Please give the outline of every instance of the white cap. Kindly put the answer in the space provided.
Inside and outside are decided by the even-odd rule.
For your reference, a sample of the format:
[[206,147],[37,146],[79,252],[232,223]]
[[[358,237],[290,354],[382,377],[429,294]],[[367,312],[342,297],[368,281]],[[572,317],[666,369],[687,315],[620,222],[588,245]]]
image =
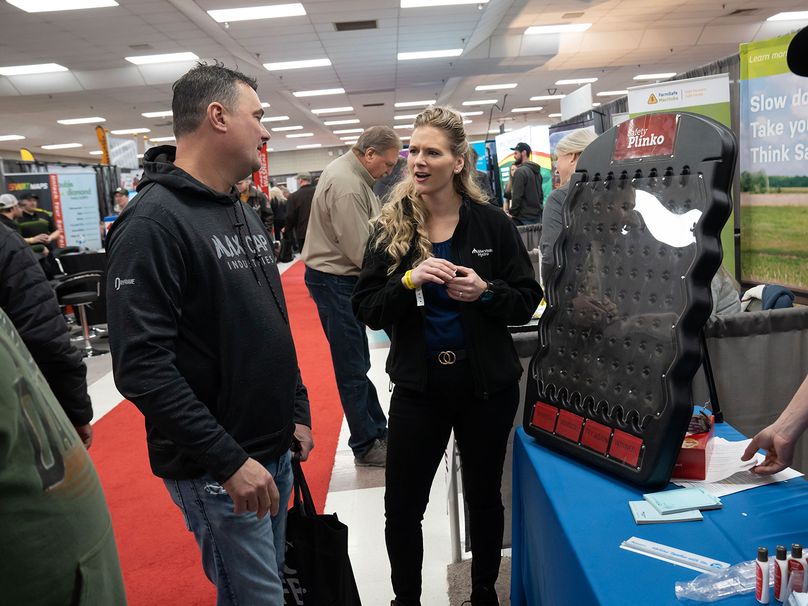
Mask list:
[[0,195],[0,210],[7,210],[12,208],[18,204],[17,198],[11,194],[8,193]]

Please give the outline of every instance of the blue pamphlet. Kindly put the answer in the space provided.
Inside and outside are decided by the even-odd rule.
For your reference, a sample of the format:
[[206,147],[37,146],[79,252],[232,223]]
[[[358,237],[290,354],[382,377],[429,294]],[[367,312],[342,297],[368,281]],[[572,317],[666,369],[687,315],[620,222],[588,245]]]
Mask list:
[[723,506],[720,499],[706,492],[699,488],[681,488],[679,489],[658,492],[643,495],[644,499],[650,503],[660,514],[668,514],[675,513],[697,509],[701,510],[718,509]]

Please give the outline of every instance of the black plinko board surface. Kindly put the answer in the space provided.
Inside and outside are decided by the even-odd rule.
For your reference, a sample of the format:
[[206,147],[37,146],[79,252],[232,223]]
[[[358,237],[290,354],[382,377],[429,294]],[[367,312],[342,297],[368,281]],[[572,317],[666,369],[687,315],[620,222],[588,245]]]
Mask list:
[[531,362],[526,397],[524,427],[538,442],[633,483],[645,486],[663,485],[669,479],[691,415],[691,382],[700,362],[699,335],[711,312],[710,283],[721,262],[720,233],[731,212],[729,195],[737,148],[732,132],[715,121],[686,112],[642,115],[612,128],[591,144],[580,157],[563,210],[564,227],[553,251],[558,262],[545,287],[548,306],[539,323],[539,347]]

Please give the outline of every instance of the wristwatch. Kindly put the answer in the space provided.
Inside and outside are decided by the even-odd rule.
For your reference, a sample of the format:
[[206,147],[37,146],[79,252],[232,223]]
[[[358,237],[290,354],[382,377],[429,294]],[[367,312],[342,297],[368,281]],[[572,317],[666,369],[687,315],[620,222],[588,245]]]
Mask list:
[[480,295],[479,300],[482,302],[487,302],[491,300],[494,296],[493,283],[490,281],[486,280],[486,284],[487,286],[485,291]]

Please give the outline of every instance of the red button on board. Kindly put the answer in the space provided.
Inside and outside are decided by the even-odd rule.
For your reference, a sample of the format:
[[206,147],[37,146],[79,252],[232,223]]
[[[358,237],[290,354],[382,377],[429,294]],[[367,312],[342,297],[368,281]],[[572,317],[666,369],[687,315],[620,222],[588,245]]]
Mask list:
[[591,420],[587,419],[582,438],[582,444],[587,447],[600,453],[605,455],[608,449],[609,439],[611,436],[611,428]]
[[574,442],[578,442],[581,433],[581,429],[583,422],[583,418],[577,415],[564,410],[560,410],[556,431],[557,434],[565,438]]
[[533,426],[549,432],[553,432],[555,428],[558,409],[554,407],[539,401],[537,401],[535,405],[531,422]]
[[631,466],[636,466],[640,456],[643,440],[620,430],[615,429],[611,444],[609,451],[609,455]]

